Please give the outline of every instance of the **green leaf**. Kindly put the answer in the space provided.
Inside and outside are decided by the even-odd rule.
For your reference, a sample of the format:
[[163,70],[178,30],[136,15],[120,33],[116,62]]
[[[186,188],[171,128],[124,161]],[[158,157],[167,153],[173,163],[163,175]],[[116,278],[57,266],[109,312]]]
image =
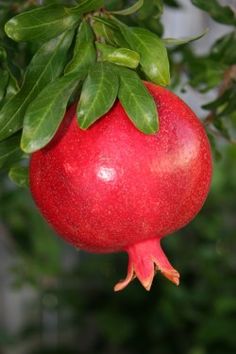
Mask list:
[[170,7],[175,8],[179,8],[182,6],[175,0],[164,0],[164,4]]
[[144,0],[139,0],[131,6],[125,9],[117,11],[111,11],[111,13],[118,15],[120,15],[127,16],[132,14],[136,12],[143,6]]
[[213,155],[214,160],[219,161],[222,159],[222,155],[218,148],[216,140],[216,137],[212,134],[208,132],[208,134],[207,132],[208,138],[210,142],[211,148]]
[[164,38],[163,40],[165,44],[165,45],[169,46],[174,45],[174,46],[179,45],[186,44],[199,39],[206,35],[208,33],[208,29],[205,29],[204,31],[197,35],[189,37],[177,39],[173,38]]
[[[226,90],[223,94],[213,101],[210,102],[201,107],[204,109],[209,110],[213,112],[214,118],[212,121],[212,123],[221,133],[223,137],[229,140],[231,139],[231,129],[229,130],[230,126],[228,124],[232,118],[232,114],[236,114],[236,84],[234,83],[230,88]],[[225,120],[225,122],[222,121]]]
[[[192,77],[189,82],[192,87],[196,88],[201,92],[206,92],[220,84],[223,78],[226,67],[220,63],[219,62],[215,62],[211,60],[203,58],[199,57],[201,58],[197,58],[196,62],[190,63],[189,64],[192,71],[191,75]],[[193,71],[193,65],[196,65],[195,71]]]
[[90,67],[94,64],[96,60],[96,50],[94,44],[94,35],[92,30],[89,24],[85,21],[83,21],[80,26],[76,37],[76,41],[74,49],[73,57],[66,67],[65,69],[65,73],[74,73],[84,71],[85,77]]
[[[119,30],[119,26],[117,24],[114,20],[115,19],[113,16],[113,20],[106,17],[102,17],[94,16],[91,18],[95,21],[97,21],[104,24],[105,25],[114,30]],[[121,24],[123,23],[121,22],[120,22]]]
[[[8,78],[9,76],[8,84],[9,86],[9,82],[12,86],[14,86],[13,90],[15,91],[13,92],[17,92],[19,89],[18,83],[14,75],[13,74],[11,69],[15,67],[9,64],[12,64],[10,63],[9,63],[9,59],[6,51],[5,48],[1,47],[0,48],[0,62],[2,69],[8,72]],[[12,67],[10,69],[10,65]],[[7,92],[7,88],[6,86],[6,90]],[[0,79],[2,76],[1,74]]]
[[103,19],[104,18],[99,18],[94,16],[93,19],[92,26],[94,31],[97,36],[98,37],[102,37],[108,44],[119,47],[128,47],[128,45],[124,38],[120,32],[114,25],[112,27],[108,21]]
[[9,80],[9,74],[7,70],[4,70],[0,68],[0,103],[3,98],[4,98],[6,90],[7,85]]
[[137,25],[142,26],[142,23],[146,20],[150,20],[151,17],[156,16],[160,9],[156,5],[158,4],[156,3],[157,1],[159,5],[160,4],[160,0],[151,0],[153,1],[148,0],[144,0],[143,6],[139,9],[139,11],[135,13],[132,17],[137,24]]
[[216,117],[213,122],[214,127],[219,131],[220,131],[221,134],[225,139],[230,140],[231,138],[229,131],[223,120],[218,118],[219,117]]
[[164,9],[164,5],[163,0],[153,0],[154,5],[157,9],[158,11],[158,16],[156,17],[156,14],[155,17],[157,18],[159,18],[160,17],[159,14],[161,15],[163,13]]
[[163,11],[163,1],[161,0],[144,0],[144,3],[140,10],[127,19],[126,18],[124,19],[126,23],[131,25],[145,28],[150,31],[155,33],[158,35],[162,35],[163,31],[163,27],[160,21]]
[[236,62],[236,32],[234,31],[229,33],[228,33],[222,37],[217,40],[213,45],[211,49],[211,56],[214,60],[230,65],[234,65]]
[[0,61],[1,63],[5,61],[7,59],[7,55],[6,50],[2,47],[0,45]]
[[66,12],[65,7],[61,5],[57,5],[53,4],[55,5],[44,6],[36,8],[30,11],[24,12],[14,17],[7,22],[5,26],[5,31],[8,36],[15,41],[46,41],[57,36],[66,30],[72,27],[78,21],[80,17],[76,14],[70,15]]
[[6,89],[4,100],[4,104],[18,92],[19,90],[18,82],[17,81],[10,71],[9,69],[9,78],[8,83]]
[[118,94],[118,97],[127,114],[136,127],[141,131],[147,134],[152,134],[158,131],[158,115],[156,106],[155,102],[153,98],[148,91],[139,77],[136,72],[124,68],[120,68],[119,71],[120,82],[120,86]]
[[29,172],[27,167],[19,166],[12,166],[9,172],[9,176],[10,180],[20,187],[29,187]]
[[47,145],[55,134],[64,116],[69,99],[72,93],[78,84],[78,75],[72,74],[73,75],[68,75],[58,79],[46,86],[43,90],[29,106],[25,115],[23,131],[21,142],[21,149],[27,153],[32,153]]
[[146,27],[146,28],[160,37],[163,35],[164,28],[163,27],[162,23],[158,20],[154,18],[148,18],[144,23],[144,27]]
[[1,60],[0,65],[1,63],[0,72],[0,108],[15,94],[16,94],[19,89],[17,81],[13,75],[9,67],[8,62],[7,53],[5,49],[1,47],[0,48],[0,58]]
[[235,100],[236,96],[235,98],[234,95],[232,95],[233,90],[232,92],[231,88],[227,90],[226,90],[222,95],[218,97],[214,100],[203,105],[202,108],[208,110],[215,110],[219,108],[220,107],[225,104],[233,98]]
[[107,63],[99,62],[90,70],[88,76],[83,85],[80,100],[77,108],[77,112],[79,124],[82,129],[86,129],[97,120],[107,112],[113,105],[117,96],[118,89],[119,83],[118,77],[115,70],[111,64]]
[[100,51],[101,55],[101,60],[110,62],[120,66],[123,66],[135,69],[139,64],[140,59],[140,55],[136,52],[126,48],[117,48],[104,44],[100,43],[96,43],[97,49]]
[[162,40],[158,36],[147,30],[142,28],[133,27],[129,27],[116,20],[126,41],[127,41],[131,49],[137,51],[140,55],[140,64],[143,71],[150,80],[157,84],[165,86],[169,84],[170,82],[169,62],[166,49]]
[[66,8],[66,11],[71,14],[77,14],[82,15],[82,14],[98,10],[103,7],[104,7],[104,0],[81,0],[77,6],[69,8]]
[[7,69],[1,72],[1,68],[0,70],[0,74],[2,79],[0,81],[0,110],[3,106],[3,105],[7,103],[7,101],[19,91],[19,88],[17,82],[9,70]]
[[236,84],[234,84],[231,89],[230,89],[226,91],[228,94],[228,100],[227,98],[226,104],[222,111],[219,113],[219,117],[229,117],[232,113],[236,112]]
[[18,83],[10,71],[8,67],[7,68],[7,69],[2,70],[1,68],[0,71],[0,78],[1,76],[0,85],[0,110],[4,104],[6,104],[7,101],[19,91]]
[[13,163],[17,162],[21,157],[23,153],[22,152],[19,145],[20,143],[20,134],[18,133],[11,137],[0,142],[0,168],[6,168]]
[[227,102],[227,99],[228,89],[223,95],[212,101],[207,103],[207,104],[202,105],[202,108],[209,111],[215,110],[219,107]]
[[23,84],[19,92],[3,106],[0,112],[0,141],[11,135],[15,132],[22,128],[23,121],[25,112],[29,104],[41,91],[46,85],[57,78],[63,70],[67,57],[67,52],[73,37],[73,31],[68,31],[44,44],[36,53],[28,67]]
[[208,12],[211,17],[218,22],[221,23],[229,25],[235,25],[236,23],[236,16],[234,11],[228,6],[223,6],[216,0],[207,1],[205,0],[191,0],[193,4],[194,5],[207,12]]
[[104,0],[105,6],[105,7],[109,12],[114,10],[121,9],[124,5],[124,0]]

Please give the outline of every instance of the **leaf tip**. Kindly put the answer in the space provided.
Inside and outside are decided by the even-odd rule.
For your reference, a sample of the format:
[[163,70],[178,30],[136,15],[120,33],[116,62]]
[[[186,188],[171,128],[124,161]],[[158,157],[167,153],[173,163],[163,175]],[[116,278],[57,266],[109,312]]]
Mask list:
[[167,74],[162,76],[161,79],[159,76],[159,85],[164,86],[164,87],[169,86],[171,81],[169,71]]
[[80,129],[85,131],[86,130],[87,130],[92,123],[88,124],[90,123],[86,122],[86,118],[85,120],[84,117],[81,117],[77,119],[78,124]]
[[26,142],[23,136],[22,137],[22,138],[20,142],[20,148],[24,153],[29,154],[33,153],[34,152],[32,148],[32,144],[30,142]]
[[18,35],[18,33],[16,29],[17,25],[15,19],[13,18],[6,22],[5,27],[4,25],[4,30],[8,37],[15,41],[20,41],[20,39]]

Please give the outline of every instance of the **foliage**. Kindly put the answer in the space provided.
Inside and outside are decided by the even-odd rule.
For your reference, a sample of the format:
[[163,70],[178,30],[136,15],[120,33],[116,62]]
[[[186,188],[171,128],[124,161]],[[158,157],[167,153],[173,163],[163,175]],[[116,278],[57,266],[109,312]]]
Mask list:
[[[146,0],[142,1],[116,0],[83,0],[77,1],[45,0],[40,7],[36,1],[0,0],[0,216],[11,238],[13,252],[18,264],[14,270],[15,286],[32,285],[37,291],[40,299],[34,303],[37,316],[31,317],[21,332],[14,336],[0,330],[0,349],[15,347],[25,341],[32,340],[37,345],[28,353],[140,353],[233,354],[236,350],[233,330],[236,325],[235,284],[234,280],[235,266],[234,254],[235,250],[235,198],[232,192],[236,189],[235,150],[236,103],[236,14],[229,6],[222,6],[219,1],[192,0],[193,5],[206,12],[215,21],[229,26],[229,31],[215,42],[207,53],[199,55],[189,43],[201,37],[204,33],[182,39],[163,38],[163,24],[160,19],[166,6],[182,10],[178,0]],[[223,157],[217,164],[211,195],[199,217],[178,236],[165,241],[170,253],[174,254],[175,262],[182,274],[182,286],[176,289],[159,277],[150,294],[145,294],[138,284],[133,284],[124,293],[110,296],[110,283],[121,276],[120,266],[123,255],[100,257],[82,254],[62,245],[41,218],[33,206],[27,189],[28,181],[28,164],[29,154],[48,144],[56,132],[68,105],[81,98],[77,108],[78,122],[82,128],[86,129],[111,107],[117,97],[137,128],[149,134],[158,130],[157,118],[158,114],[151,98],[140,79],[146,79],[162,85],[169,85],[172,90],[192,88],[199,93],[214,92],[215,98],[202,107],[206,113],[201,117],[209,135],[216,158]],[[57,344],[49,346],[40,339],[45,331],[50,331],[60,339]],[[63,267],[62,247],[74,260],[74,264],[67,269]],[[43,314],[59,319],[54,321],[51,329],[40,319]],[[136,98],[140,96],[145,97],[142,101]]]

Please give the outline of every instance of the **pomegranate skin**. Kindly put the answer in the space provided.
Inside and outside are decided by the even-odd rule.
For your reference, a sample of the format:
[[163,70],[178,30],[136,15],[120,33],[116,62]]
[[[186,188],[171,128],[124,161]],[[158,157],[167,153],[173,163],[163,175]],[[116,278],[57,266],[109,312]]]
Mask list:
[[[81,130],[78,125],[74,105],[69,109],[56,135],[49,145],[33,154],[30,163],[30,186],[33,198],[45,218],[64,239],[75,246],[88,251],[99,253],[126,250],[130,255],[134,247],[147,243],[147,247],[140,247],[150,253],[150,242],[158,244],[162,237],[183,227],[200,211],[209,190],[212,172],[212,161],[209,143],[203,127],[198,118],[184,102],[168,90],[146,82],[147,88],[154,98],[158,108],[160,124],[159,132],[153,135],[146,135],[139,131],[128,118],[118,100],[111,110],[87,130]],[[150,289],[150,275],[147,281],[142,281],[145,287]],[[155,273],[156,268],[162,271],[162,265],[155,261],[156,267],[152,267]],[[135,275],[134,267],[129,266],[130,278]],[[178,284],[177,273],[170,279]],[[145,256],[145,251],[140,252]]]

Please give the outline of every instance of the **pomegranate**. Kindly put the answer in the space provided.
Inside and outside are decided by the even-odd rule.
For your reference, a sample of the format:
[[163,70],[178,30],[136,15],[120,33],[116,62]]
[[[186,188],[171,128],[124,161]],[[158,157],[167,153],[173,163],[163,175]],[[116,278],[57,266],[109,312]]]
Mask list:
[[155,273],[159,270],[163,275],[176,284],[179,285],[179,274],[170,264],[161,247],[160,242],[163,237],[183,227],[196,215],[203,205],[210,187],[212,164],[209,142],[200,121],[187,105],[179,98],[168,90],[146,82],[147,88],[156,101],[160,120],[160,131],[153,135],[145,135],[136,128],[128,118],[121,104],[117,101],[111,110],[87,130],[83,131],[78,126],[74,105],[69,109],[54,139],[44,148],[32,154],[30,165],[30,185],[33,198],[45,218],[65,240],[77,247],[90,252],[98,253],[127,251],[129,258],[127,277],[115,286],[114,291],[122,290],[136,276],[146,289],[150,289]]

